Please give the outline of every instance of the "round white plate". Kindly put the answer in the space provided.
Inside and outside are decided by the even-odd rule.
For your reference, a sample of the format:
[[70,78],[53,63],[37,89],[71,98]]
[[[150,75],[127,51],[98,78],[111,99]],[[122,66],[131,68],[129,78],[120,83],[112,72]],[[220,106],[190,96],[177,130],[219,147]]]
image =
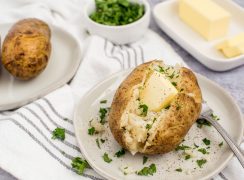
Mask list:
[[[0,110],[6,110],[16,108],[26,104],[45,95],[63,85],[69,81],[74,75],[76,71],[79,66],[81,59],[81,49],[78,42],[72,35],[65,31],[59,28],[54,26],[50,26],[52,34],[51,40],[52,46],[52,50],[50,58],[48,64],[46,68],[40,75],[33,79],[28,81],[22,81],[14,79],[0,64]],[[2,41],[3,41],[6,35],[12,24],[2,24],[0,27],[0,33]]]
[[[92,136],[88,135],[89,121],[97,115],[100,107],[110,107],[113,96],[117,88],[121,82],[128,74],[131,70],[127,70],[113,75],[96,86],[85,96],[80,101],[76,109],[74,117],[74,123],[76,136],[81,150],[84,156],[94,170],[102,176],[109,179],[146,179],[147,177],[137,175],[133,172],[141,169],[155,162],[157,169],[157,173],[150,177],[154,179],[182,179],[207,179],[212,177],[221,171],[227,164],[233,155],[233,154],[226,143],[221,147],[218,146],[223,140],[222,138],[213,127],[204,127],[200,129],[194,124],[185,138],[183,144],[194,147],[194,142],[201,147],[208,148],[202,141],[202,139],[207,138],[211,140],[211,144],[208,155],[204,155],[196,150],[196,149],[192,150],[192,158],[188,160],[184,160],[183,154],[179,151],[175,151],[162,155],[149,156],[147,163],[143,165],[142,163],[143,155],[139,154],[133,156],[128,152],[120,158],[114,156],[115,152],[121,149],[113,137],[108,127],[108,123],[105,124],[106,129],[105,133]],[[219,122],[234,139],[239,145],[243,132],[243,122],[241,112],[235,101],[219,86],[211,81],[200,75],[197,76],[204,98],[215,113],[220,118]],[[105,152],[109,153],[109,157],[114,160],[110,163],[105,163],[102,157]],[[199,168],[196,161],[203,158],[206,159],[207,163],[203,165],[203,168]],[[103,145],[100,141],[101,150],[99,149],[96,143],[97,138],[107,139]],[[132,174],[124,175],[121,168],[128,167]],[[100,100],[104,99],[109,101],[105,104],[100,104]],[[182,168],[183,172],[178,172],[174,170],[178,168]]]

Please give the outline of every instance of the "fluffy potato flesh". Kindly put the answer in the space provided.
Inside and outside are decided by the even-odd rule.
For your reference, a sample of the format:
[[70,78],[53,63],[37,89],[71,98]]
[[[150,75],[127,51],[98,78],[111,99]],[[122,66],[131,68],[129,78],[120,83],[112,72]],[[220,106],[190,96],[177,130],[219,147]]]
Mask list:
[[179,145],[188,131],[199,115],[201,108],[201,100],[202,102],[201,92],[194,74],[188,69],[181,67],[166,66],[162,61],[151,61],[137,67],[122,83],[116,92],[113,100],[109,117],[109,125],[112,133],[119,144],[133,154],[138,152],[148,154],[156,154],[169,152]]

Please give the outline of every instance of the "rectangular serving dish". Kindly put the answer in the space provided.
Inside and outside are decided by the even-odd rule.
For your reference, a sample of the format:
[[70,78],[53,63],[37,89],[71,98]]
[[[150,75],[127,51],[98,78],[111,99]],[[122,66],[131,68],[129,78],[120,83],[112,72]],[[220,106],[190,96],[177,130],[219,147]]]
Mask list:
[[153,10],[153,14],[157,23],[161,29],[165,32],[180,45],[191,54],[199,61],[203,64],[210,69],[217,71],[224,71],[229,70],[244,64],[244,55],[232,58],[225,58],[220,52],[215,49],[215,45],[221,42],[226,39],[234,36],[244,31],[244,9],[235,3],[231,0],[212,0],[232,14],[230,27],[229,32],[225,37],[215,40],[211,41],[207,41],[201,36],[187,25],[181,20],[178,14],[178,4],[179,0],[168,0],[163,2],[156,5]]

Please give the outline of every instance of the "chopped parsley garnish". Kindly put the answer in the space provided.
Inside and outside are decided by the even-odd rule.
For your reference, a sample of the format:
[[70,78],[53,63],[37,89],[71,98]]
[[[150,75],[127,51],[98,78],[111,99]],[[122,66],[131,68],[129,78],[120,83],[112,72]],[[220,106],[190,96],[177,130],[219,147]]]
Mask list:
[[168,76],[171,80],[174,76],[175,74],[175,73],[174,71],[172,74]]
[[103,126],[105,123],[105,118],[108,111],[106,108],[100,108],[99,112],[100,114],[100,122]]
[[96,140],[96,143],[99,149],[101,149],[98,137]]
[[171,106],[169,105],[164,108],[168,110]]
[[180,172],[182,172],[182,169],[180,168],[176,169],[175,170],[175,171]]
[[111,157],[110,159],[107,153],[104,153],[103,158],[104,161],[108,163],[110,163],[112,161]]
[[152,125],[153,124],[146,124],[146,129],[149,129],[147,130],[151,129]]
[[122,149],[116,152],[115,155],[115,156],[119,158],[120,157],[124,155],[125,155],[125,151],[122,147]]
[[52,136],[53,134],[52,139],[58,139],[63,141],[65,138],[65,129],[61,128],[56,128],[54,131],[53,129]]
[[157,169],[156,171],[156,165],[155,164],[151,164],[149,167],[145,167],[138,172],[136,173],[139,175],[143,176],[154,175],[152,174],[156,173]]
[[203,154],[209,154],[209,153],[205,148],[201,148],[197,150]]
[[176,87],[177,85],[177,83],[175,82],[171,82],[172,85]]
[[147,162],[148,158],[149,157],[143,156],[143,165]]
[[104,139],[100,139],[101,143],[104,143],[106,141]]
[[195,148],[196,148],[200,147],[194,143]]
[[177,147],[176,148],[175,150],[177,151],[180,150],[184,150],[183,151],[187,149],[190,149],[190,147],[185,145],[180,145]]
[[203,128],[201,127],[205,125],[206,126],[211,126],[211,123],[205,119],[201,118],[199,119],[197,119],[196,124],[197,122],[197,127],[199,128]]
[[189,154],[185,156],[185,160],[187,160],[191,158],[191,156]]
[[96,7],[94,12],[90,14],[90,18],[94,21],[101,24],[113,26],[116,26],[129,24],[136,21],[141,18],[144,14],[145,12],[145,8],[143,4],[140,4],[135,2],[131,2],[128,0],[95,0]]
[[222,147],[223,146],[223,142],[222,142],[217,146]]
[[88,134],[90,135],[94,135],[95,131],[95,129],[96,128],[92,127],[88,129]]
[[209,139],[205,138],[201,141],[203,141],[205,145],[210,145],[211,141]]
[[101,100],[100,103],[102,104],[106,104],[107,102],[107,100]]
[[205,159],[199,159],[201,160],[197,160],[196,162],[199,167],[202,168],[202,166],[208,161]]
[[217,121],[221,119],[216,115],[212,113],[210,116],[213,117],[211,118]]
[[159,70],[159,72],[164,73],[165,71],[162,66],[158,66]]
[[142,111],[141,115],[146,116],[147,116],[148,108],[148,106],[144,104],[140,105],[139,104],[139,109],[142,109]]
[[89,167],[89,165],[86,160],[83,160],[79,157],[77,157],[72,160],[72,164],[71,164],[73,169],[74,169],[77,174],[82,175],[85,169],[85,168]]

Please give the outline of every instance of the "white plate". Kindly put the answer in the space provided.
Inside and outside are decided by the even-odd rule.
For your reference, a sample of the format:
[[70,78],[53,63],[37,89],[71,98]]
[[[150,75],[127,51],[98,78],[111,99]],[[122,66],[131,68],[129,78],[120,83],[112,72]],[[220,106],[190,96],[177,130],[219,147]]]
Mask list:
[[236,35],[241,32],[244,32],[244,9],[237,5],[231,0],[213,0],[232,14],[231,24],[229,33],[225,38],[221,38],[217,40],[211,41],[209,42],[202,38],[199,34],[194,31],[179,18],[178,13],[178,0],[169,0],[164,2],[163,2],[156,5],[153,10],[153,14],[157,23],[161,29],[169,35],[173,39],[191,54],[199,61],[210,69],[218,71],[223,71],[231,69],[244,64],[244,55],[237,57],[228,59],[224,57],[221,53],[216,50],[214,46],[229,37]]
[[[81,59],[81,49],[79,44],[73,36],[67,32],[59,28],[54,26],[50,26],[52,34],[51,40],[52,46],[52,50],[50,58],[48,64],[46,68],[40,75],[33,79],[28,81],[22,81],[14,79],[0,64],[0,110],[6,110],[16,108],[26,104],[45,95],[63,85],[69,81],[74,75],[80,63]],[[2,41],[6,35],[12,24],[2,24],[0,27],[0,32]]]
[[[153,179],[179,179],[179,174],[181,179],[208,179],[221,171],[227,164],[233,155],[233,154],[225,142],[223,147],[219,148],[218,144],[224,140],[222,138],[213,127],[205,127],[200,129],[194,124],[184,140],[183,144],[193,146],[194,142],[199,145],[203,146],[202,139],[206,137],[211,140],[211,144],[210,154],[206,156],[195,152],[196,157],[188,161],[181,158],[178,160],[181,153],[173,151],[164,155],[149,156],[148,162],[144,165],[142,165],[142,155],[140,154],[133,156],[128,152],[121,158],[114,157],[114,153],[120,149],[120,147],[114,139],[108,127],[108,123],[106,123],[106,131],[100,137],[109,139],[103,144],[100,143],[101,149],[98,148],[95,141],[100,135],[91,136],[87,133],[89,126],[89,121],[98,113],[100,106],[108,107],[110,106],[114,93],[121,82],[128,74],[131,70],[127,70],[113,75],[96,86],[86,95],[83,98],[79,103],[75,111],[74,120],[75,131],[79,146],[84,156],[92,167],[102,176],[109,179],[144,179],[144,177],[136,175],[135,173],[125,176],[120,169],[121,166],[129,166],[131,170],[141,170],[144,166],[148,166],[152,163],[155,163],[157,167],[157,173],[152,176]],[[235,101],[219,86],[211,81],[200,75],[197,75],[200,86],[202,90],[203,96],[210,106],[220,118],[220,123],[226,130],[236,141],[239,145],[243,132],[243,121],[241,116],[241,112]],[[198,168],[195,160],[205,158],[209,161],[202,169]],[[102,156],[106,151],[113,160],[110,164],[103,161]],[[99,103],[102,99],[107,99],[108,103],[104,105]],[[175,171],[175,169],[181,167],[184,172],[180,173]]]

